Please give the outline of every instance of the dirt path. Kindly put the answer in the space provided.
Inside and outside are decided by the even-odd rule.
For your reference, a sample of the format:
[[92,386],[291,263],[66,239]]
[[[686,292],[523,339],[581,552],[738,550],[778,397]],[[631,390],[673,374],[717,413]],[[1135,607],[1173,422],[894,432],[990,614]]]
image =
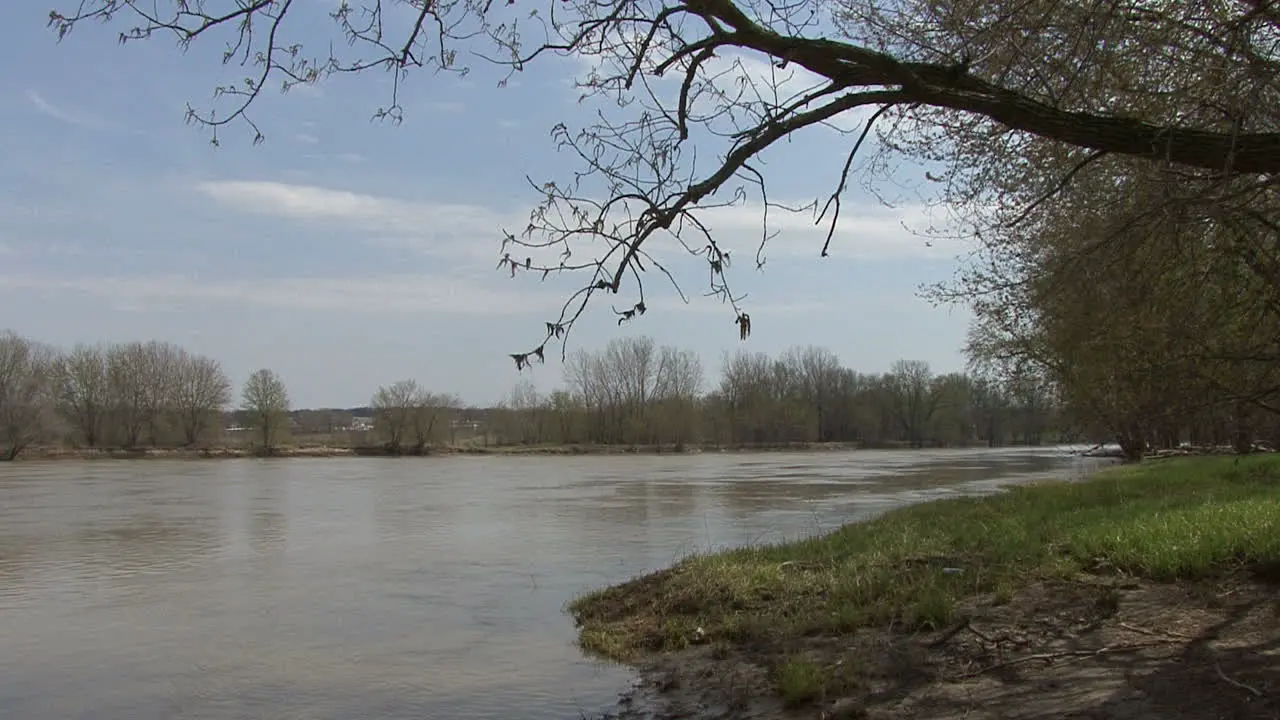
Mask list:
[[[910,636],[888,630],[864,630],[849,636],[797,640],[790,645],[742,649],[707,646],[647,661],[642,667],[647,681],[623,701],[619,720],[827,718],[974,720],[1002,718],[1096,718],[1184,720],[1280,718],[1280,573],[1243,573],[1211,586],[1189,586],[1085,577],[1077,581],[1034,585],[1000,603],[988,596],[959,608],[956,623],[942,631]],[[778,694],[773,669],[782,657],[803,658],[807,666],[830,668],[832,692],[802,707],[786,708]]]

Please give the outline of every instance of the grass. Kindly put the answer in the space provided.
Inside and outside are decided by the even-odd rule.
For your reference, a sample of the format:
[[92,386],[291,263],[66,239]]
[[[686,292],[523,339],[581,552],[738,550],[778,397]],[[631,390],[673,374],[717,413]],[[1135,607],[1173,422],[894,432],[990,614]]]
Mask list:
[[[704,639],[723,649],[809,636],[845,633],[860,627],[896,624],[907,629],[941,628],[951,622],[959,600],[989,592],[994,602],[1007,601],[1017,589],[1035,581],[1076,576],[1080,573],[1126,573],[1161,581],[1192,580],[1216,576],[1247,565],[1280,566],[1280,456],[1162,460],[1109,469],[1083,481],[1027,485],[985,498],[948,499],[911,506],[810,539],[690,557],[674,567],[578,598],[568,607],[580,627],[579,643],[590,653],[623,662],[646,653],[679,650]],[[775,681],[784,698],[810,697],[830,682],[802,659],[788,659],[775,667]]]
[[800,707],[844,694],[854,682],[854,675],[843,664],[834,666],[797,655],[786,657],[777,664],[773,673],[773,681],[785,707],[792,708]]

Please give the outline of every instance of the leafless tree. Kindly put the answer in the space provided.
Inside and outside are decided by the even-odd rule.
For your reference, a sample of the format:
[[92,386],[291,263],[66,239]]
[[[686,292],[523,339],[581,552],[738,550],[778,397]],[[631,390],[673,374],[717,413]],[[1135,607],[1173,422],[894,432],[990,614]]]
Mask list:
[[393,453],[401,452],[406,436],[411,430],[418,411],[418,403],[423,392],[415,380],[410,379],[396,382],[390,385],[379,387],[372,400],[375,427],[385,439],[388,447]]
[[183,350],[173,344],[154,341],[143,343],[136,358],[140,366],[137,372],[141,388],[141,400],[139,412],[151,446],[158,445],[167,423],[171,420],[174,403],[174,392],[177,381]]
[[29,340],[6,330],[0,337],[0,460],[13,460],[27,447],[45,438],[52,430],[54,391],[57,357],[52,348]]
[[894,412],[908,441],[915,447],[920,447],[924,441],[924,432],[931,421],[942,396],[937,390],[933,375],[928,364],[920,361],[898,360],[884,380]]
[[[705,262],[711,294],[728,302],[745,339],[750,332],[742,295],[731,293],[726,275],[733,258],[752,255],[714,232],[716,208],[750,202],[761,219],[754,264],[764,265],[764,244],[776,233],[770,217],[791,209],[771,200],[761,158],[798,134],[834,129],[849,135],[848,156],[830,165],[831,184],[803,209],[829,230],[821,255],[834,238],[858,153],[868,147],[867,179],[885,178],[900,157],[944,165],[941,198],[971,215],[1016,217],[1109,157],[1125,156],[1189,177],[1180,196],[1202,195],[1209,207],[1233,203],[1240,192],[1273,195],[1280,172],[1280,62],[1274,49],[1280,14],[1265,0],[1196,0],[1157,4],[1110,0],[1084,4],[1039,0],[813,0],[749,3],[728,0],[549,0],[537,7],[480,0],[348,0],[330,14],[345,43],[330,43],[315,56],[297,40],[318,19],[315,5],[289,0],[216,0],[190,1],[82,0],[77,7],[51,12],[50,23],[61,39],[82,21],[117,17],[124,23],[121,41],[168,35],[185,47],[220,34],[228,41],[221,60],[249,67],[245,82],[218,89],[227,104],[216,114],[190,109],[189,118],[216,133],[230,123],[245,122],[261,140],[248,114],[264,89],[279,80],[285,87],[377,67],[394,71],[391,96],[377,116],[400,119],[399,82],[414,67],[465,74],[461,59],[475,52],[516,73],[543,55],[574,55],[592,66],[579,83],[585,96],[599,101],[597,120],[584,128],[554,127],[555,141],[581,161],[569,182],[533,182],[542,199],[524,233],[505,235],[501,266],[512,275],[580,271],[586,279],[531,350],[513,354],[517,367],[544,357],[547,343],[564,340],[595,294],[629,295],[617,312],[621,323],[647,312],[642,275],[651,268],[665,274],[669,260],[658,255],[663,238]],[[1274,218],[1248,220],[1264,229]]]
[[655,378],[654,401],[656,405],[650,433],[657,443],[671,443],[678,450],[682,450],[687,443],[698,437],[698,403],[704,381],[703,367],[696,353],[670,346],[663,346],[659,352],[658,370]]
[[500,424],[504,426],[503,434],[511,440],[520,444],[534,444],[542,441],[545,427],[545,412],[543,399],[532,381],[527,378],[521,378],[515,385],[507,397],[501,402],[499,408],[507,420]]
[[172,393],[173,408],[177,415],[185,444],[189,446],[197,445],[223,409],[231,403],[231,384],[217,360],[201,355],[194,355],[182,350],[178,357]]
[[259,434],[263,451],[270,452],[279,444],[288,427],[290,402],[285,384],[275,372],[264,368],[256,371],[250,375],[242,391],[242,408],[250,417]]
[[436,442],[438,436],[443,430],[452,429],[452,423],[462,405],[461,399],[455,395],[446,393],[433,393],[420,388],[413,398],[413,410],[410,423],[410,431],[414,441],[415,451],[421,453]]
[[102,440],[104,422],[110,410],[111,397],[108,371],[107,350],[100,346],[92,346],[80,344],[62,357],[57,369],[57,392],[61,407],[70,424],[78,431],[84,443],[90,447],[97,447]]
[[150,419],[150,395],[148,369],[150,362],[149,352],[146,345],[140,341],[110,346],[107,355],[107,374],[110,393],[111,418],[115,439],[125,448],[137,447]]

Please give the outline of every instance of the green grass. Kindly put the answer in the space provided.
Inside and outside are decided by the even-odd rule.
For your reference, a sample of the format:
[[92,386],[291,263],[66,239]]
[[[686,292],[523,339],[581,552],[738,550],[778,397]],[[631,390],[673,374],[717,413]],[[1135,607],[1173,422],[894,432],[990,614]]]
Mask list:
[[[707,640],[725,648],[895,623],[908,628],[941,628],[952,621],[958,600],[989,592],[999,603],[1030,582],[1093,573],[1126,573],[1162,581],[1200,579],[1252,564],[1280,564],[1280,457],[1163,459],[1110,469],[1081,482],[1027,485],[985,498],[950,499],[912,506],[811,539],[690,557],[672,568],[580,597],[569,608],[580,628],[579,642],[587,652],[617,660],[689,646],[700,626]],[[776,681],[785,699],[826,685],[798,660],[778,666]],[[943,573],[946,567],[963,568],[963,573]]]
[[845,694],[855,682],[853,673],[842,664],[833,666],[796,655],[786,657],[777,664],[773,672],[773,681],[785,707],[792,708],[800,707]]

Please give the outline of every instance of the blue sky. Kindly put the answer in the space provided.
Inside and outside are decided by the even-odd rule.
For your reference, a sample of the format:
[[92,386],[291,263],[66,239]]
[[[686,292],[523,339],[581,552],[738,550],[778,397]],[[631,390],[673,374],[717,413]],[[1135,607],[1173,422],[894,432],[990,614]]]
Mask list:
[[[183,123],[185,104],[208,107],[213,86],[245,73],[221,67],[218,42],[197,43],[184,55],[166,37],[120,46],[114,40],[120,25],[84,25],[59,45],[45,25],[49,3],[25,2],[9,11],[0,33],[7,72],[0,83],[0,327],[65,347],[81,342],[163,339],[219,359],[237,386],[254,368],[269,367],[283,375],[296,407],[363,405],[378,385],[412,376],[433,390],[455,392],[474,404],[498,401],[519,379],[506,353],[528,349],[547,320],[554,319],[570,285],[495,270],[502,227],[522,228],[536,198],[524,180],[562,178],[574,167],[569,156],[557,153],[548,133],[556,122],[577,125],[590,119],[569,79],[584,67],[575,60],[548,58],[499,90],[499,73],[482,65],[466,80],[420,73],[402,87],[403,124],[371,122],[371,115],[390,95],[385,73],[327,79],[319,85],[262,97],[253,115],[267,139],[255,148],[247,127],[229,127],[215,149],[203,130]],[[699,352],[713,384],[724,352],[742,347],[774,354],[794,345],[825,345],[856,369],[880,372],[900,357],[929,361],[938,372],[963,368],[961,346],[969,316],[961,308],[934,308],[916,296],[918,285],[951,277],[961,247],[925,242],[901,226],[923,229],[926,219],[916,205],[888,208],[855,191],[827,259],[818,258],[824,233],[803,217],[787,217],[762,273],[742,261],[729,276],[753,320],[753,336],[741,344],[729,308],[701,295],[704,267],[695,257],[664,256],[687,279],[688,306],[657,276],[648,280],[650,313],[629,326],[617,327],[607,303],[595,303],[573,334],[570,346],[595,349],[617,335],[640,334]],[[826,133],[806,136],[767,157],[772,198],[806,203],[831,188],[850,138]],[[757,244],[758,216],[748,207],[712,215],[719,241],[746,260]],[[541,391],[561,384],[559,352],[530,375]],[[328,26],[305,27],[296,39],[328,43]]]

